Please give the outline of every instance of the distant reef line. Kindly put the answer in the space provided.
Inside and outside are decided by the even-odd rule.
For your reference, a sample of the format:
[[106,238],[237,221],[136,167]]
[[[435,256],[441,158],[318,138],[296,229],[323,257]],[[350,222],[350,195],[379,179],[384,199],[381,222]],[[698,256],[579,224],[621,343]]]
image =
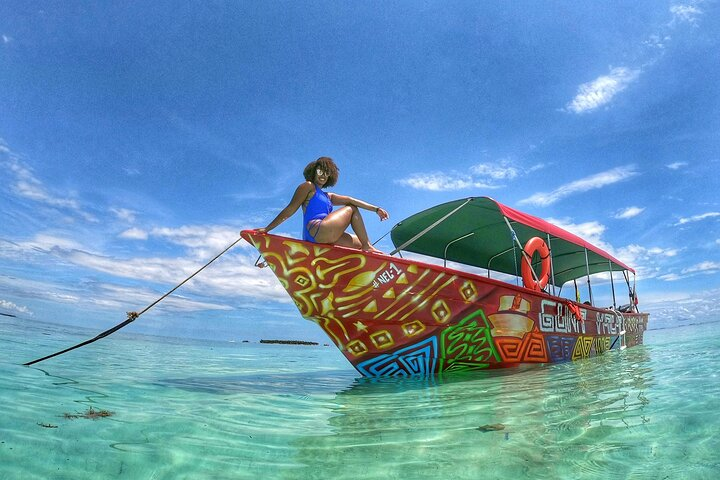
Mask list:
[[293,340],[283,340],[265,339],[261,339],[259,343],[268,344],[274,344],[297,345],[320,345],[316,342],[307,341]]

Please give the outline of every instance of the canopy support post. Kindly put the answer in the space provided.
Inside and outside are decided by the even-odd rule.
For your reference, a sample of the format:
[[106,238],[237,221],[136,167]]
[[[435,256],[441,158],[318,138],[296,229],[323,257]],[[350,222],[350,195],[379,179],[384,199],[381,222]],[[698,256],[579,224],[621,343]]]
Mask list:
[[474,235],[475,233],[476,232],[471,232],[452,241],[447,244],[444,250],[443,263],[443,267],[446,267],[447,261],[447,254],[448,250],[451,245],[464,239]]
[[608,261],[609,265],[610,277],[612,294],[613,302],[613,308],[617,308],[616,301],[616,297],[615,292],[613,274],[612,263],[609,259]]
[[590,303],[590,304],[594,306],[594,302],[593,297],[591,283],[590,279],[590,275],[589,260],[587,248],[584,249],[585,255],[587,274],[587,280]]
[[639,310],[638,303],[636,289],[636,276],[633,272],[633,290],[632,301],[633,311],[639,314]]
[[634,294],[633,292],[633,288],[630,283],[629,272],[626,270],[622,272],[625,279],[627,287],[628,287],[628,292],[629,302],[631,310],[632,312],[633,305],[634,303],[633,298]]
[[553,253],[551,242],[550,233],[546,234],[547,238],[547,244],[548,246],[550,251],[549,256],[550,254],[550,270],[551,274],[552,282],[553,295],[556,296],[555,278],[554,273],[554,265],[552,253]]
[[[512,247],[501,252],[495,255],[488,260],[487,267],[486,267],[488,271],[488,278],[491,278],[491,264],[493,260],[501,256],[506,254],[512,250],[514,260],[515,260],[516,265],[517,263],[515,256],[515,252],[516,246],[514,242],[513,241]],[[517,271],[517,265],[516,267],[516,273]]]
[[[520,249],[521,256],[525,258],[530,268],[534,281],[539,284],[539,280],[536,273],[532,267],[532,260],[529,256],[525,251],[507,217],[508,216],[502,215],[511,233],[513,239]],[[517,275],[517,267],[516,265],[516,277]]]

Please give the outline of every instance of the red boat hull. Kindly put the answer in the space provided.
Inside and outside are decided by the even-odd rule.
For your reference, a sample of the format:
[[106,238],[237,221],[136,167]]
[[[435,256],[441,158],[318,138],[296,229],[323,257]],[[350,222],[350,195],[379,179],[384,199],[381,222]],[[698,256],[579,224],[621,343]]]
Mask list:
[[481,276],[415,261],[340,247],[313,243],[252,231],[243,231],[242,237],[256,247],[294,301],[302,316],[318,324],[357,370],[364,376],[395,376],[436,374],[449,371],[509,367],[521,364],[562,362],[595,356],[609,350],[641,344],[649,315],[641,313],[621,313],[592,307]]

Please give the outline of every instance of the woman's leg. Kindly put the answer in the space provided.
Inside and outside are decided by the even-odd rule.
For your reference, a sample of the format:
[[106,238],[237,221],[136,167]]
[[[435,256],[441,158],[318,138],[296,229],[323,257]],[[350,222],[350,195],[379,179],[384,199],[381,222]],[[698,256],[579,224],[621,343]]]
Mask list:
[[[376,251],[376,249],[370,245],[368,235],[361,215],[357,207],[353,206],[345,206],[332,212],[323,219],[315,236],[315,240],[319,243],[329,243],[358,248],[369,251]],[[348,226],[351,226],[357,237],[344,233]]]

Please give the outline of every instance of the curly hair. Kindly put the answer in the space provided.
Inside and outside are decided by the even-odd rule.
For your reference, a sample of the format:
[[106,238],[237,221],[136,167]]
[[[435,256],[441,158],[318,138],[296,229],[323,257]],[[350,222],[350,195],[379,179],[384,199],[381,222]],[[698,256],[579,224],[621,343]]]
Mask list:
[[331,157],[321,157],[316,160],[309,163],[304,169],[303,173],[305,180],[313,182],[315,178],[317,168],[324,170],[327,174],[328,178],[324,186],[325,187],[331,187],[335,185],[339,177],[339,173],[340,171]]

